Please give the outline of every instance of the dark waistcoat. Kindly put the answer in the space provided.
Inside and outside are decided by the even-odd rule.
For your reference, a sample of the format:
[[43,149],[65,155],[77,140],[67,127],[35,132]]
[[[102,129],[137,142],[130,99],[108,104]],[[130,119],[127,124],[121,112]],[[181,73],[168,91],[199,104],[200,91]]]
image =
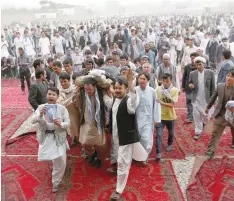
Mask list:
[[[126,145],[138,142],[139,140],[139,136],[137,130],[135,114],[129,114],[127,108],[127,101],[129,97],[128,96],[124,96],[126,97],[120,102],[118,109],[116,118],[118,131],[119,143],[120,146]],[[110,112],[110,131],[112,134],[112,109]]]

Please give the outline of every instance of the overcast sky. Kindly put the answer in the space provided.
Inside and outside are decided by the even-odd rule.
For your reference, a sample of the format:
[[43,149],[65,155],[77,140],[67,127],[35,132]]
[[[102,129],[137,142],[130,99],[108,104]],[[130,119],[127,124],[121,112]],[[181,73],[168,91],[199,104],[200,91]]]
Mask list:
[[[16,0],[1,0],[1,4],[2,8],[15,7],[33,8],[37,8],[40,7],[39,0],[22,0],[24,1]],[[108,1],[108,0],[72,0],[52,0],[53,2],[60,3],[72,4],[77,5],[81,5],[88,6],[94,3],[95,4],[102,4]],[[122,3],[120,4],[137,2],[142,2],[143,0],[125,0],[123,1],[119,1]],[[156,1],[154,0],[144,0],[145,3],[146,1],[151,2]],[[162,0],[155,0],[157,1],[161,1]]]
[[[25,8],[40,8],[39,0],[1,0],[1,8],[7,8],[11,7],[20,8],[18,7]],[[105,4],[105,2],[110,1],[112,0],[54,0],[53,2],[60,3],[72,4],[77,5],[81,5],[89,7],[93,4],[96,5],[100,6]],[[189,3],[191,1],[189,0],[118,0],[120,1],[122,5],[133,3],[138,3],[142,2],[146,3],[150,3],[154,2],[154,4],[158,4],[156,3],[159,2],[164,1],[181,2],[181,1]],[[196,1],[200,1],[201,3],[201,4],[209,1],[214,2],[221,1],[219,0],[194,0]],[[234,1],[234,0],[228,0],[230,1]]]

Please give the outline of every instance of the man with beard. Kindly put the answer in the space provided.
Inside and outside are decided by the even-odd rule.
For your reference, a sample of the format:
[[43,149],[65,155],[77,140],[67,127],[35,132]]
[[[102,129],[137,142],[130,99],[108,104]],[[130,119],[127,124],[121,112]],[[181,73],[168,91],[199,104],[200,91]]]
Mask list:
[[[89,164],[94,166],[99,169],[103,164],[105,158],[106,150],[106,144],[105,121],[105,110],[104,97],[103,90],[97,86],[97,82],[94,78],[88,77],[90,78],[85,78],[84,83],[84,87],[80,88],[77,88],[73,101],[78,111],[77,113],[70,113],[70,115],[74,114],[75,118],[79,118],[78,125],[79,141],[82,145],[85,151],[88,155],[88,160]],[[70,117],[73,118],[73,116]]]
[[111,97],[109,97],[109,102],[107,98],[105,101],[108,108],[112,108],[110,118],[111,118],[110,123],[112,134],[113,145],[111,154],[111,158],[112,169],[117,170],[117,182],[116,191],[111,194],[110,201],[118,201],[122,199],[121,193],[122,194],[126,185],[133,156],[134,148],[139,141],[138,133],[136,128],[135,111],[139,103],[139,99],[133,86],[133,74],[131,69],[129,69],[127,75],[127,80],[123,77],[118,77],[115,86],[115,97],[113,101]]

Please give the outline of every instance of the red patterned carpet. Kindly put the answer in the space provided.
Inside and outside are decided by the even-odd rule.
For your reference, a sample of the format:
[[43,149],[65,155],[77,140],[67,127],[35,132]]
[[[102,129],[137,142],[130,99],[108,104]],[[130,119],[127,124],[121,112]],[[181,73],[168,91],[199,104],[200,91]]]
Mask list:
[[23,201],[33,201],[35,200],[40,201],[53,200],[53,196],[51,192],[51,171],[49,167],[49,163],[43,162],[37,162],[37,157],[33,156],[12,156],[14,157],[6,156],[2,156],[1,165],[1,183],[2,187],[1,196],[1,200],[8,201],[14,200]]
[[16,87],[20,88],[19,84],[20,86],[20,80],[18,79],[1,79],[1,87]]
[[[29,134],[22,135],[18,137],[8,140],[6,146],[6,153],[9,155],[37,155],[38,151],[38,143],[36,139],[36,134],[34,133],[27,133]],[[78,145],[74,147],[67,151],[67,155],[70,156],[76,156],[80,157],[82,153],[81,152],[81,147],[82,146]],[[69,136],[68,139],[69,144],[71,144],[71,139]]]
[[2,93],[1,96],[1,134],[2,152],[5,152],[5,146],[7,141],[16,131],[25,120],[29,117],[32,112],[31,108],[28,102],[28,97],[27,93],[24,95],[21,94],[21,90],[19,86],[20,83],[19,80],[11,79],[2,79],[1,82],[2,87],[1,88]]
[[[222,157],[224,158],[215,159],[206,161],[201,167],[197,174],[195,174],[190,185],[187,190],[188,201],[199,201],[203,200],[208,201],[233,201],[234,199],[234,162],[234,158]],[[201,161],[198,161],[199,166],[201,165]]]
[[25,93],[25,95],[22,95],[22,93],[20,87],[2,87],[1,90],[2,94],[1,95],[1,100],[2,106],[1,104],[2,111],[3,109],[12,108],[31,108],[31,107],[28,101],[28,93],[26,88]]
[[[5,146],[7,141],[16,131],[25,120],[29,117],[32,112],[30,109],[14,108],[16,109],[10,108],[8,109],[2,109],[1,114],[1,149],[2,153],[4,153],[6,147]],[[2,104],[4,104],[3,102]]]
[[[207,151],[208,144],[211,138],[211,134],[213,125],[213,123],[211,120],[209,123],[206,127],[203,136],[198,140],[197,141],[193,139],[194,133],[194,124],[189,124],[185,122],[186,116],[186,110],[176,110],[177,116],[178,117],[175,126],[175,139],[181,149],[185,155],[189,155],[194,154],[199,155],[203,155],[205,151]],[[234,149],[231,148],[232,137],[230,129],[227,127],[221,138],[220,143],[219,141],[219,146],[216,152],[216,156],[220,156],[229,155],[234,156]]]
[[[12,155],[18,155],[16,154],[25,155],[36,155],[38,150],[38,144],[37,142],[35,133],[30,133],[7,141],[6,152],[7,154]],[[173,151],[174,152],[166,152],[165,149],[167,146],[167,132],[165,132],[164,135],[163,150],[162,157],[166,159],[185,159],[185,155],[180,148],[180,147],[175,140]],[[81,156],[81,146],[77,146],[72,148],[67,152],[68,155],[73,156]],[[152,151],[149,157],[151,159],[155,159],[156,157],[156,146],[154,141],[154,146]],[[68,141],[71,142],[71,138],[68,138]],[[108,142],[110,148],[110,141],[109,143]]]
[[[81,156],[81,150],[80,146],[71,149],[68,153],[68,162],[66,172],[59,192],[55,196],[51,192],[51,178],[50,163],[37,161],[38,144],[34,134],[26,135],[13,139],[9,139],[32,111],[25,108],[30,108],[26,95],[21,95],[21,91],[19,86],[19,82],[15,80],[2,80],[2,113],[1,117],[2,121],[2,153],[8,154],[2,157],[2,200],[11,201],[11,200],[28,201],[50,201],[54,200],[59,201],[104,201],[108,199],[116,184],[116,177],[107,174],[106,169],[110,161],[106,161],[105,168],[98,170],[87,165],[87,162],[77,156]],[[167,160],[160,163],[150,162],[147,168],[138,167],[135,163],[131,168],[130,175],[124,196],[126,201],[152,201],[156,200],[165,201],[184,201],[179,187],[170,161]],[[187,192],[190,201],[204,200],[203,197],[208,201],[215,200],[225,201],[234,200],[233,187],[233,166],[229,165],[234,163],[233,159],[220,160],[222,159],[216,159],[211,161],[207,161],[202,168],[196,175],[196,182],[191,185]],[[194,130],[193,124],[188,124],[184,123],[186,115],[185,102],[185,95],[181,94],[179,101],[176,105],[176,110],[178,118],[176,121],[175,136],[173,147],[173,152],[167,153],[165,149],[167,145],[167,132],[166,128],[164,129],[163,146],[163,158],[168,159],[184,159],[186,155],[196,154],[201,156],[206,151],[209,140],[211,136],[212,122],[207,126],[205,134],[197,141],[193,140]],[[222,137],[216,155],[223,156],[227,154],[234,156],[234,150],[230,148],[231,142],[231,135],[228,129]],[[154,160],[156,147],[154,145],[150,158]],[[215,182],[216,178],[219,183]]]
[[31,134],[22,135],[18,137],[7,140],[6,145],[6,154],[11,155],[37,155],[38,151],[38,143],[36,139],[36,134],[34,133],[29,133]]
[[25,95],[22,95],[21,89],[19,85],[21,85],[20,84],[19,80],[11,79],[2,79],[1,82],[2,86],[1,87],[1,107],[3,111],[3,109],[14,108],[31,108],[31,107],[28,101],[28,90],[26,85],[25,91]]
[[[51,182],[51,175],[50,164],[46,162],[37,162],[37,157],[27,156],[12,157],[2,156],[2,173],[1,177],[2,181],[2,200],[9,200],[32,201],[36,200],[45,201],[53,200],[60,201],[107,201],[112,192],[115,188],[116,182],[116,177],[112,175],[108,175],[105,169],[108,167],[106,163],[105,168],[97,170],[87,165],[87,162],[82,159],[76,158],[69,158],[65,175],[58,193],[54,196],[51,192],[52,185]],[[183,198],[174,174],[171,163],[170,161],[165,161],[159,164],[154,162],[149,164],[148,168],[140,168],[133,164],[127,185],[127,187],[123,195],[126,201],[153,201],[158,200],[163,201],[167,201],[171,200],[176,201],[183,201]]]

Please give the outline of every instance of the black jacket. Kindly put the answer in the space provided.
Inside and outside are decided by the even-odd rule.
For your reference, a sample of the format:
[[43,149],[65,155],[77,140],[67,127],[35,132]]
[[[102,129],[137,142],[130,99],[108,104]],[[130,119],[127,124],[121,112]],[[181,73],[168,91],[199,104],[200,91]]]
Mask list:
[[48,86],[46,82],[42,82],[37,80],[36,81],[35,83],[31,85],[29,92],[28,100],[30,104],[34,109],[35,110],[37,109],[39,105],[47,103],[47,96]]
[[184,71],[182,79],[182,88],[184,88],[186,93],[191,93],[191,89],[189,87],[189,78],[190,72],[194,71],[195,70],[196,70],[195,66],[191,65],[193,64],[188,64],[184,67]]
[[[118,131],[119,142],[119,146],[122,146],[138,142],[139,141],[139,137],[137,129],[135,114],[129,114],[127,108],[127,101],[129,97],[128,96],[124,96],[126,97],[120,102],[118,109],[116,118]],[[112,109],[110,112],[110,131],[112,134]]]

